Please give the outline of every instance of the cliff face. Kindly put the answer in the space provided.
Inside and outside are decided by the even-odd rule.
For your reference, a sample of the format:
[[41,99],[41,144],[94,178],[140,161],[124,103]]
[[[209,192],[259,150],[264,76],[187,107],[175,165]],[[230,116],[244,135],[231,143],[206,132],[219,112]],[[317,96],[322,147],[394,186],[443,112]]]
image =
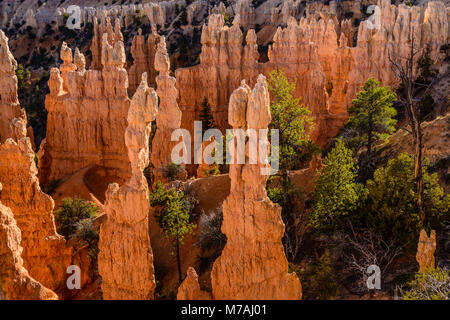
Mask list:
[[39,166],[41,183],[59,179],[69,176],[81,169],[94,165],[98,165],[106,170],[106,179],[110,182],[116,181],[122,183],[130,177],[130,167],[123,134],[127,126],[126,119],[130,103],[127,93],[128,81],[126,70],[124,69],[125,57],[123,42],[114,40],[114,47],[110,44],[109,40],[111,33],[104,33],[103,38],[101,56],[102,70],[85,70],[84,58],[77,50],[74,61],[79,65],[73,64],[71,50],[63,45],[61,55],[64,62],[60,69],[52,68],[49,83],[50,92],[47,96],[45,102],[48,113],[47,128],[47,135],[40,152]]
[[64,238],[56,233],[53,213],[54,203],[52,198],[41,191],[38,178],[34,152],[31,147],[30,140],[26,136],[26,125],[24,119],[14,119],[12,126],[15,132],[15,140],[11,139],[0,145],[0,180],[3,185],[3,190],[0,196],[2,203],[11,209],[18,226],[22,232],[22,239],[24,267],[28,270],[31,276],[52,290],[59,289],[65,284],[66,269],[71,263],[72,248],[67,248]]
[[[165,173],[166,166],[172,162],[172,151],[178,142],[169,140],[175,130],[180,128],[181,123],[182,113],[177,103],[178,93],[176,86],[176,79],[169,75],[170,65],[170,61],[167,52],[165,39],[161,38],[158,44],[157,51],[155,57],[155,69],[160,73],[156,78],[157,88],[157,93],[160,99],[159,110],[156,120],[157,128],[155,135],[152,141],[152,145],[151,162],[154,168],[154,182],[160,181],[167,182],[167,177]],[[183,168],[179,178],[182,179],[187,175]]]
[[105,211],[108,219],[101,225],[100,233],[98,265],[99,272],[102,277],[102,290],[104,299],[133,299],[144,300],[153,299],[155,284],[152,249],[150,244],[148,214],[150,209],[147,184],[143,171],[149,162],[149,151],[148,144],[151,128],[151,123],[156,117],[158,99],[155,91],[147,86],[146,74],[144,74],[141,83],[131,101],[131,105],[127,116],[128,126],[125,133],[125,141],[132,170],[131,178],[121,187],[116,183],[110,184],[106,194]]
[[[21,241],[21,232],[16,223],[11,209],[5,206],[0,201],[0,300],[6,299],[9,300],[57,300],[58,296],[52,291],[46,288],[29,276],[28,272],[23,266],[23,261],[21,255],[23,249],[20,245]],[[2,186],[0,183],[0,194],[2,190]]]
[[[212,279],[213,299],[301,299],[302,294],[300,283],[296,275],[287,273],[288,265],[281,240],[284,232],[284,225],[281,218],[281,209],[278,205],[271,202],[267,196],[265,187],[268,176],[262,174],[261,169],[267,169],[269,165],[258,160],[258,164],[248,164],[248,157],[245,164],[230,164],[230,171],[231,187],[230,194],[223,203],[223,218],[222,231],[227,237],[227,242],[221,256],[214,263],[211,275]],[[230,125],[235,129],[266,129],[270,122],[270,100],[265,77],[260,75],[253,90],[244,83],[230,96],[229,117]]]
[[[239,20],[235,21],[232,27],[225,26],[222,15],[210,15],[208,25],[203,26],[201,42],[202,48],[199,65],[176,70],[176,74],[180,96],[180,107],[183,111],[182,127],[193,130],[193,120],[197,120],[203,99],[207,97],[219,128],[223,130],[227,125],[227,108],[228,98],[232,91],[238,87],[240,79],[244,79],[250,84],[254,84],[258,73],[268,74],[273,69],[283,69],[291,81],[296,81],[295,96],[302,98],[302,102],[310,108],[316,121],[313,139],[321,145],[327,144],[332,136],[336,135],[347,119],[347,110],[360,88],[369,77],[375,77],[385,85],[390,85],[395,87],[398,83],[390,67],[389,57],[407,56],[413,34],[418,51],[417,59],[427,50],[433,61],[439,63],[445,58],[445,54],[438,49],[449,41],[448,10],[442,1],[430,2],[424,7],[395,6],[390,4],[390,0],[378,0],[380,11],[380,28],[375,28],[366,20],[359,25],[357,45],[353,47],[353,31],[349,20],[336,21],[335,8],[326,14],[319,10],[313,13],[307,12],[305,17],[298,22],[292,17],[283,18],[288,25],[284,28],[278,28],[268,52],[269,62],[259,63],[255,37],[253,29],[247,32],[246,45],[242,45],[243,35],[239,27]],[[286,1],[284,15],[295,11]]]
[[0,143],[4,142],[6,139],[14,136],[10,123],[15,118],[21,117],[21,110],[17,94],[17,78],[15,72],[17,67],[17,63],[9,49],[8,43],[8,39],[1,29],[0,32]]

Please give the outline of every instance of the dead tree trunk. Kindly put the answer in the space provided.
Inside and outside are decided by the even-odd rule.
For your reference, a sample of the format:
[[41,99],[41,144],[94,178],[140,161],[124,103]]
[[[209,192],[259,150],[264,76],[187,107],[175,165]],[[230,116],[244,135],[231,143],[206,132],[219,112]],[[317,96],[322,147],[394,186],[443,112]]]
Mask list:
[[[415,81],[414,77],[415,63],[415,57],[419,51],[415,51],[415,47],[414,30],[411,31],[412,37],[410,51],[407,57],[398,57],[396,61],[389,56],[392,70],[401,82],[404,93],[404,98],[400,99],[406,110],[411,129],[411,131],[407,130],[412,134],[414,145],[414,174],[417,196],[417,209],[422,221],[425,222],[426,216],[424,211],[423,202],[424,193],[422,168],[423,160],[423,143],[422,120],[420,116],[420,109],[418,101],[415,98]],[[405,64],[400,60],[405,58]]]

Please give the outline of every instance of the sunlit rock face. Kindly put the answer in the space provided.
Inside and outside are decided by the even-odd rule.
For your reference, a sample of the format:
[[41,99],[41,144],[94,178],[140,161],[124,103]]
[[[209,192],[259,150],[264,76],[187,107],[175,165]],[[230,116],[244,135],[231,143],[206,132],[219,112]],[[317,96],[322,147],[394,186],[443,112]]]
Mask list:
[[[6,299],[9,300],[57,300],[58,296],[52,291],[42,285],[31,277],[23,265],[23,261],[21,255],[23,249],[21,246],[21,232],[15,220],[11,209],[5,206],[0,201],[0,300]],[[0,194],[2,190],[2,186],[0,183]]]
[[131,49],[131,53],[133,57],[133,65],[128,69],[129,85],[129,93],[133,94],[140,82],[141,75],[145,72],[148,78],[148,83],[150,87],[156,87],[156,79],[157,73],[155,67],[155,57],[158,44],[160,40],[160,37],[157,33],[156,28],[152,27],[152,33],[148,37],[146,41],[140,28],[137,35],[133,38]]
[[177,294],[177,300],[210,300],[212,296],[208,292],[201,290],[199,285],[198,276],[194,268],[189,267],[187,271],[187,275],[186,277],[178,289]]
[[[157,92],[159,99],[159,111],[156,120],[157,129],[154,137],[152,143],[151,161],[153,168],[154,182],[160,181],[164,182],[168,181],[165,170],[170,163],[175,161],[172,157],[172,152],[179,141],[171,141],[171,137],[175,130],[179,129],[181,125],[182,112],[178,106],[177,100],[178,96],[178,92],[176,85],[177,79],[169,75],[170,67],[170,61],[167,52],[165,39],[161,38],[159,42],[154,61],[156,70],[159,74],[156,78],[157,88]],[[183,168],[178,178],[183,179],[187,175]],[[186,151],[184,146],[180,150]],[[177,153],[181,155],[184,153]]]
[[426,272],[427,269],[435,269],[435,256],[434,256],[436,249],[436,231],[431,229],[430,236],[428,236],[426,230],[421,230],[417,248],[416,259],[419,265],[419,272]]
[[[294,273],[288,273],[288,264],[284,251],[281,239],[284,232],[284,225],[281,218],[281,207],[271,202],[266,193],[266,182],[269,176],[262,173],[262,169],[268,169],[269,165],[258,160],[258,164],[249,164],[247,155],[245,164],[230,164],[230,170],[231,188],[230,193],[223,203],[223,217],[222,232],[227,236],[227,242],[221,255],[214,263],[211,275],[213,299],[290,299],[294,300],[301,299],[302,294],[300,281]],[[234,91],[230,98],[229,113],[229,123],[235,129],[266,129],[271,121],[270,108],[270,100],[265,77],[260,75],[253,90],[243,81],[240,87]],[[258,130],[258,136],[262,133]]]
[[127,94],[128,80],[127,73],[124,66],[126,60],[123,42],[119,40],[114,40],[114,46],[109,42],[112,34],[117,34],[109,32],[103,34],[101,57],[102,70],[86,70],[83,56],[77,50],[73,61],[71,49],[63,44],[61,54],[63,63],[59,69],[53,68],[50,74],[49,85],[50,93],[46,96],[45,104],[48,112],[47,129],[47,135],[39,154],[40,183],[45,183],[67,177],[80,170],[93,165],[97,165],[105,169],[107,173],[106,181],[122,183],[130,177],[130,166],[124,136],[127,125],[126,120],[131,101]]
[[156,93],[153,89],[148,87],[145,72],[141,82],[132,99],[127,118],[128,126],[125,133],[125,140],[132,171],[131,178],[121,187],[116,183],[110,184],[106,194],[105,211],[108,219],[101,225],[100,233],[98,265],[99,272],[102,277],[102,290],[104,299],[131,299],[144,300],[153,299],[155,284],[152,248],[150,242],[148,217],[150,206],[148,196],[148,187],[143,172],[149,162],[149,147],[148,143],[151,129],[151,122],[156,118],[158,99]]
[[0,30],[0,144],[9,138],[14,137],[13,131],[10,124],[13,119],[21,117],[22,114],[17,94],[18,87],[17,82],[17,78],[15,72],[17,68],[17,63],[9,49],[8,43],[8,39],[2,30]]
[[66,242],[64,238],[56,233],[54,218],[53,214],[54,202],[52,198],[41,191],[37,174],[37,169],[35,163],[35,155],[29,139],[26,135],[26,122],[20,118],[13,120],[11,125],[14,130],[15,139],[10,138],[0,146],[0,180],[3,186],[0,198],[3,204],[11,209],[18,226],[23,234],[21,244],[23,251],[21,255],[23,259],[23,265],[32,277],[47,287],[53,290],[60,289],[65,286],[66,270],[71,263],[72,255],[72,249],[66,247]]

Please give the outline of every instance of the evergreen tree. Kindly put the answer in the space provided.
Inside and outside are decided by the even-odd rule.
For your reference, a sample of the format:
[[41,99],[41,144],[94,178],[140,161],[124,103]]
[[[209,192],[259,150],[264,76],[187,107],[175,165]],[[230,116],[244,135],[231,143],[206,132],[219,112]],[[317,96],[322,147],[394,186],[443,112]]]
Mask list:
[[396,110],[392,106],[394,101],[396,101],[396,94],[387,86],[381,87],[379,82],[370,77],[352,102],[352,106],[349,110],[350,117],[346,127],[351,130],[354,134],[348,142],[353,147],[356,152],[364,145],[367,151],[366,158],[369,162],[372,157],[373,144],[381,140],[386,140],[389,135],[395,131],[395,125],[397,121],[393,118],[397,114]]
[[182,26],[183,25],[187,25],[188,23],[187,16],[187,12],[186,7],[187,6],[183,5],[181,7],[181,15],[180,17]]
[[209,129],[215,128],[215,122],[212,113],[210,105],[206,97],[205,97],[202,103],[202,108],[200,114],[200,119],[202,122],[202,133]]
[[313,119],[311,116],[311,111],[301,103],[299,98],[294,98],[292,94],[295,89],[296,84],[288,81],[282,70],[275,70],[270,73],[267,81],[269,90],[273,98],[270,104],[272,121],[271,120],[270,129],[279,129],[279,140],[280,172],[297,168],[303,161],[309,161],[312,155],[318,152],[318,149],[310,139],[310,134],[313,129]]
[[150,202],[152,206],[159,206],[161,210],[157,210],[155,215],[158,223],[167,237],[168,237],[174,241],[176,252],[177,265],[179,276],[179,282],[182,283],[182,275],[180,251],[180,247],[183,243],[184,237],[189,234],[193,234],[193,230],[196,226],[195,224],[190,222],[190,214],[194,207],[195,199],[186,196],[183,191],[175,189],[176,188],[165,189],[161,182],[158,182],[155,187],[154,191],[150,194]]
[[298,195],[298,191],[293,183],[289,178],[287,171],[298,168],[305,162],[310,160],[314,154],[319,151],[318,147],[310,140],[310,134],[313,128],[313,120],[309,109],[301,104],[299,99],[294,98],[292,94],[295,89],[295,83],[290,83],[282,71],[278,70],[274,70],[269,75],[267,80],[268,88],[271,94],[272,100],[270,106],[272,119],[268,129],[277,129],[279,133],[279,173],[269,178],[267,184],[267,192],[270,199],[282,207],[282,218],[285,225],[285,232],[283,241],[285,245],[286,254],[291,260],[295,260],[299,244],[298,231],[299,216],[303,214],[300,210]]
[[358,218],[356,215],[367,194],[362,184],[356,183],[357,167],[354,162],[351,150],[347,148],[342,140],[337,140],[336,145],[327,156],[325,160],[326,164],[319,177],[313,195],[313,206],[310,218],[310,223],[313,228],[320,231],[333,231],[347,227],[347,222],[357,223]]

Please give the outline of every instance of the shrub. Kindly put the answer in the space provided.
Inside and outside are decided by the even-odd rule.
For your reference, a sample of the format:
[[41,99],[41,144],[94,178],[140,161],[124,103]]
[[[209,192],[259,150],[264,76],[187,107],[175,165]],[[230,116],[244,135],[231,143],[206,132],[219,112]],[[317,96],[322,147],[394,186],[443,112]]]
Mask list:
[[326,252],[316,261],[308,265],[306,269],[301,269],[294,264],[290,263],[289,266],[290,271],[296,272],[301,280],[303,293],[304,293],[304,299],[333,299],[337,294],[339,286],[339,280],[337,277],[330,254]]
[[208,171],[208,175],[216,175],[220,174],[220,172],[218,168],[217,167],[213,167],[212,169]]
[[[47,194],[50,195],[52,195],[61,183],[62,182],[61,179],[56,179],[58,180],[53,180],[49,181],[46,185],[42,186],[42,191]],[[36,160],[36,157],[35,158]]]
[[83,219],[76,223],[76,229],[75,234],[72,236],[88,244],[88,254],[92,261],[96,261],[99,251],[98,245],[99,237],[99,233],[94,227],[92,222],[92,218]]
[[208,215],[205,214],[201,216],[199,224],[199,232],[197,241],[196,246],[200,247],[204,251],[212,250],[214,249],[218,250],[222,250],[226,242],[226,237],[221,231],[221,227],[223,219],[223,215],[221,206],[215,211]]
[[424,273],[420,272],[416,273],[415,279],[407,284],[410,289],[404,292],[402,298],[405,300],[450,300],[450,271],[446,269],[435,268],[437,269],[429,269]]
[[20,63],[15,71],[18,82],[18,89],[19,91],[24,89],[25,88],[25,84],[30,80],[31,74],[29,70],[24,68]]
[[424,226],[417,210],[417,196],[414,177],[414,161],[413,157],[404,153],[398,157],[389,161],[386,167],[379,168],[375,171],[373,180],[367,180],[367,187],[369,195],[368,208],[368,225],[382,235],[384,239],[389,239],[393,238],[397,244],[408,245],[412,248],[416,245],[420,230],[424,228],[428,230],[431,228],[439,228],[443,220],[449,215],[450,201],[450,195],[444,195],[443,189],[439,186],[437,174],[429,174],[425,165],[423,170],[424,192],[424,206],[427,217],[427,220]]
[[85,219],[91,219],[97,216],[99,210],[96,204],[77,198],[64,198],[62,204],[55,213],[55,220],[57,224],[58,228],[58,232],[62,235],[67,239],[76,233],[78,227],[79,227],[78,223]]
[[172,162],[171,162],[164,167],[163,170],[165,176],[169,181],[173,181],[181,179],[181,175],[183,171],[183,166],[180,164],[176,164]]

